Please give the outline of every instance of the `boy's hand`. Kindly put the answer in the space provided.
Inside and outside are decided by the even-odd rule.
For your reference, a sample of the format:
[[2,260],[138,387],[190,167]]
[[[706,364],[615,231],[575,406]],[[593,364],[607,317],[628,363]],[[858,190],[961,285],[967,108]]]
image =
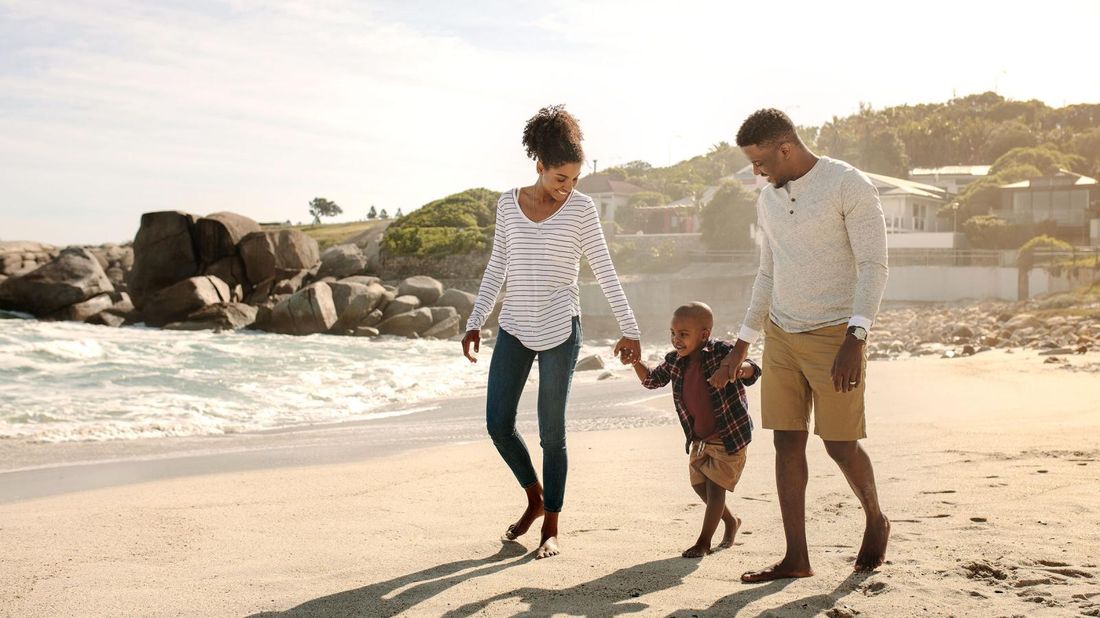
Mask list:
[[755,371],[753,366],[746,361],[741,364],[736,377],[739,380],[749,379],[754,375]]
[[739,377],[740,370],[748,355],[749,343],[738,339],[730,353],[722,360],[718,369],[715,373],[708,378],[708,383],[716,389],[721,389],[728,383]]
[[616,344],[613,350],[613,354],[619,357],[622,364],[629,365],[637,361],[641,360],[641,352],[640,341],[622,337]]
[[477,363],[477,358],[470,353],[471,344],[472,344],[474,353],[479,353],[480,341],[480,330],[469,330],[465,335],[462,341],[463,355],[472,363]]

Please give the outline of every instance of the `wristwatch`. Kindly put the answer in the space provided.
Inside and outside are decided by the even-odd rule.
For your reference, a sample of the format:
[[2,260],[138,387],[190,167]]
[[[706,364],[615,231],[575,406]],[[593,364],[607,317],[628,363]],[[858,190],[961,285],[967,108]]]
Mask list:
[[868,332],[865,328],[858,326],[849,326],[847,330],[847,334],[852,336],[857,340],[865,342],[868,336]]

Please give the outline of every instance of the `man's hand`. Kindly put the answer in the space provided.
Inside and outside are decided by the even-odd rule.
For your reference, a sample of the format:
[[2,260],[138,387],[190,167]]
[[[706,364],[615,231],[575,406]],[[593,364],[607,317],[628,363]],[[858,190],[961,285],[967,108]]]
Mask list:
[[713,388],[720,389],[730,382],[737,379],[740,368],[748,356],[749,343],[742,340],[738,339],[730,353],[722,360],[718,369],[715,373],[708,378],[708,382]]
[[832,377],[835,391],[846,393],[856,389],[862,379],[862,368],[863,352],[865,343],[854,337],[846,334],[843,342],[835,358],[832,368]]
[[621,363],[625,365],[632,364],[637,361],[641,360],[641,352],[640,341],[622,337],[616,344],[613,350],[613,354],[620,358]]
[[480,344],[480,330],[472,330],[467,331],[462,341],[463,355],[473,363],[477,363],[477,358],[470,353],[470,348],[472,343],[474,353],[478,353]]

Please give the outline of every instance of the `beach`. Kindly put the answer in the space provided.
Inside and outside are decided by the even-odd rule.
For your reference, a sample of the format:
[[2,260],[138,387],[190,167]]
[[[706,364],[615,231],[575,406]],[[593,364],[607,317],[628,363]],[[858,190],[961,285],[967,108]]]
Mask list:
[[[645,392],[619,369],[612,380],[579,382],[573,396],[590,415],[605,409],[622,420],[571,427],[569,481],[563,518],[562,556],[533,561],[537,531],[512,544],[497,540],[522,507],[522,494],[487,438],[477,435],[477,398],[469,398],[440,429],[415,413],[332,428],[255,434],[223,449],[216,438],[173,452],[166,439],[159,455],[131,445],[108,454],[83,452],[81,465],[44,462],[2,475],[0,613],[12,616],[111,615],[182,616],[574,615],[905,616],[1055,616],[1100,614],[1100,536],[1095,525],[1100,508],[1099,363],[1094,352],[1050,364],[1033,352],[992,351],[965,358],[873,361],[868,372],[868,449],[875,464],[882,503],[894,526],[886,564],[871,575],[851,572],[863,524],[859,505],[818,441],[811,440],[807,516],[814,577],[755,585],[740,584],[741,572],[765,566],[782,555],[782,532],[775,492],[770,432],[757,429],[744,476],[727,504],[744,522],[734,547],[697,560],[678,557],[697,535],[703,508],[687,483],[682,435],[667,391]],[[405,444],[372,452],[347,446],[355,434],[405,433]],[[124,462],[141,481],[93,478]],[[521,428],[537,458],[529,400],[525,398]],[[12,493],[31,482],[38,497],[20,498]],[[752,414],[758,420],[758,388],[750,388]],[[389,423],[384,433],[369,423]]]

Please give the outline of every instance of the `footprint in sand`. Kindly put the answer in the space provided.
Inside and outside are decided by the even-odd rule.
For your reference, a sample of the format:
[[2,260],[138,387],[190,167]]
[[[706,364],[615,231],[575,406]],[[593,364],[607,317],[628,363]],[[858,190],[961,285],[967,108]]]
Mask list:
[[976,516],[977,517],[970,517],[970,521],[978,523],[984,523],[988,521],[988,519],[984,517],[980,517]]
[[922,491],[921,493],[925,495],[944,494],[952,494],[957,493],[956,490],[937,490],[933,491]]
[[879,581],[874,581],[866,584],[862,589],[863,594],[867,596],[876,596],[885,592],[888,590],[888,586],[885,582]]

